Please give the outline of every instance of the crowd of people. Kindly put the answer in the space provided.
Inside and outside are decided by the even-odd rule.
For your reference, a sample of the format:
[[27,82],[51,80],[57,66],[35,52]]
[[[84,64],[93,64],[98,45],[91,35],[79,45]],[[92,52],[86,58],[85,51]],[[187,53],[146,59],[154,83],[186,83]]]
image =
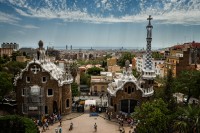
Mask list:
[[125,133],[124,124],[128,124],[126,125],[130,126],[131,130],[130,129],[129,133],[134,133],[133,127],[135,123],[136,124],[138,122],[134,121],[135,120],[126,114],[121,113],[116,115],[116,118],[112,116],[115,116],[111,113],[113,112],[110,112],[106,111],[107,116],[108,120],[115,119],[116,119],[116,120],[119,124],[119,129],[120,133]]
[[[49,129],[49,125],[53,125],[53,124],[58,122],[61,124],[59,125],[61,128],[62,124],[62,118],[60,114],[54,114],[54,113],[51,115],[44,115],[40,118],[42,119],[34,119],[34,123],[39,127],[42,127],[42,132],[44,132]],[[61,130],[62,130],[62,128],[58,129]]]

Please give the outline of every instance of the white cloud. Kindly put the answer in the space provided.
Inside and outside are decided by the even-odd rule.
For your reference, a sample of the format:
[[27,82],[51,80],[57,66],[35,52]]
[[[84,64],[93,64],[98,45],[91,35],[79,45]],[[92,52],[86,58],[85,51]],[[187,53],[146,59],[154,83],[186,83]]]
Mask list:
[[21,19],[10,14],[5,14],[7,13],[0,12],[0,23],[4,23],[15,24]]
[[38,29],[39,27],[32,25],[25,25],[21,27],[24,27],[22,28],[33,29]]
[[[68,9],[63,5],[64,10],[59,9],[55,9],[55,7],[52,7],[52,3],[48,0],[48,6],[39,8],[39,9],[28,6],[25,2],[27,0],[17,0],[17,1],[22,4],[18,4],[19,8],[15,8],[16,12],[23,16],[30,17],[40,18],[45,19],[61,19],[65,21],[78,21],[94,23],[109,23],[130,22],[145,22],[147,17],[151,14],[154,19],[155,23],[168,24],[191,24],[191,25],[195,24],[200,25],[200,4],[198,4],[198,0],[193,0],[192,7],[191,5],[188,9],[188,5],[183,5],[182,1],[177,2],[177,0],[173,0],[169,1],[170,0],[163,1],[163,6],[162,10],[159,6],[159,3],[155,3],[155,5],[152,5],[148,7],[146,7],[146,3],[149,1],[143,0],[140,1],[141,12],[135,15],[128,15],[124,14],[124,16],[115,17],[111,15],[107,17],[101,17],[104,16],[100,13],[94,14],[88,13],[87,7],[83,9],[85,10],[78,9],[75,4],[74,6],[75,6],[74,10]],[[96,6],[103,9],[101,10],[105,10],[109,10],[107,11],[113,10],[112,7],[113,5],[106,0],[101,0],[101,4],[103,4],[102,8],[99,2]],[[9,21],[13,21],[13,22],[17,21],[16,19],[12,19]],[[14,0],[9,0],[11,1],[15,4]],[[20,8],[25,4],[24,8]],[[1,17],[0,20],[2,19]]]

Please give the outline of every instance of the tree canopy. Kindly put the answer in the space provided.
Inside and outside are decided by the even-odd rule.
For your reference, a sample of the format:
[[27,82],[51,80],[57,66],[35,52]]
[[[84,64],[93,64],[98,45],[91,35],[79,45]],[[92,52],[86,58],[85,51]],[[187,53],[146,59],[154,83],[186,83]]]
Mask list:
[[100,75],[100,72],[103,70],[101,68],[95,67],[91,67],[93,68],[89,68],[87,71],[88,74],[91,75]]
[[132,63],[132,60],[134,56],[131,52],[126,52],[122,53],[122,54],[118,61],[119,66],[124,67],[125,65],[126,60],[127,60],[131,61],[129,62]]
[[70,63],[70,68],[71,74],[73,78],[74,83],[78,72],[78,68],[77,63],[72,63],[71,65]]
[[12,79],[12,75],[9,74],[5,72],[0,72],[0,97],[2,98],[7,94],[13,89]]
[[181,133],[185,133],[200,132],[200,125],[199,121],[200,117],[200,111],[199,107],[195,106],[188,105],[188,106],[180,108],[178,110],[179,115],[178,116],[175,121],[174,126],[174,128],[180,132]]
[[27,63],[23,62],[12,61],[10,62],[4,66],[8,68],[8,73],[15,75],[21,71],[21,69],[24,69],[25,68]]
[[178,77],[176,78],[175,83],[176,84],[175,87],[176,91],[179,92],[183,93],[187,95],[188,95],[187,104],[191,96],[198,98],[200,95],[200,71],[194,70],[192,71],[182,71]]
[[78,96],[79,92],[78,91],[78,84],[75,82],[74,81],[71,85],[72,94],[73,98],[74,96]]
[[135,111],[132,115],[133,118],[139,120],[139,122],[136,128],[137,133],[165,133],[167,129],[168,117],[167,115],[169,111],[167,108],[167,104],[161,99],[157,99],[153,101],[149,101],[147,102],[142,104],[141,107],[137,107],[136,106]]
[[162,54],[158,52],[152,52],[152,58],[157,59],[163,59],[164,58],[163,54]]
[[34,120],[32,120],[28,118],[15,115],[10,115],[1,117],[0,118],[1,131],[8,132],[6,133],[16,132],[31,133],[38,133],[39,131],[37,127],[33,121]]
[[90,85],[90,75],[89,75],[85,73],[81,73],[80,78],[80,84],[85,85],[91,86]]

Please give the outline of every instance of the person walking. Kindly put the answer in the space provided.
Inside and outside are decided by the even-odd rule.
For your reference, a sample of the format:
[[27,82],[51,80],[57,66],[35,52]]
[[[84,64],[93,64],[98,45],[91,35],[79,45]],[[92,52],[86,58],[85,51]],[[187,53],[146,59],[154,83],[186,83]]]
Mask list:
[[97,124],[95,122],[94,127],[96,133],[97,130]]

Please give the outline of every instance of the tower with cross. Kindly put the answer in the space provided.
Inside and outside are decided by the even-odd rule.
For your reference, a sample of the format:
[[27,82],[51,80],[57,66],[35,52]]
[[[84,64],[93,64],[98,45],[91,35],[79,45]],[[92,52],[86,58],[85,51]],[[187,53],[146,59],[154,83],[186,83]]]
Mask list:
[[148,16],[150,17],[146,19],[150,21],[149,22],[147,26],[146,25],[147,32],[147,36],[146,40],[147,42],[146,53],[145,68],[145,69],[152,70],[152,63],[151,58],[152,60],[151,47],[152,36],[152,32],[153,26],[152,27],[151,23],[152,18],[151,15]]
[[147,31],[147,35],[146,39],[147,43],[146,48],[145,63],[144,69],[142,71],[142,79],[144,84],[142,85],[145,92],[146,91],[153,90],[153,86],[155,77],[156,77],[155,72],[152,68],[152,57],[151,46],[152,36],[152,32],[153,26],[151,24],[151,20],[153,19],[150,14],[148,18],[147,17],[148,23],[148,25],[146,27]]

